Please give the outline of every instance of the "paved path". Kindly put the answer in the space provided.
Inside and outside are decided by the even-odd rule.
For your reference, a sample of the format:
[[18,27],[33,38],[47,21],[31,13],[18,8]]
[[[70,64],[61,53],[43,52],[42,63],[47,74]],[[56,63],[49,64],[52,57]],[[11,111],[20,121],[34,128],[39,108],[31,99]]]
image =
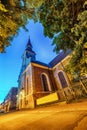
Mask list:
[[0,130],[87,130],[87,102],[80,102],[82,103],[66,104],[60,104],[62,105],[57,104],[46,107],[38,108],[34,110],[20,111],[15,112],[6,114],[0,116]]

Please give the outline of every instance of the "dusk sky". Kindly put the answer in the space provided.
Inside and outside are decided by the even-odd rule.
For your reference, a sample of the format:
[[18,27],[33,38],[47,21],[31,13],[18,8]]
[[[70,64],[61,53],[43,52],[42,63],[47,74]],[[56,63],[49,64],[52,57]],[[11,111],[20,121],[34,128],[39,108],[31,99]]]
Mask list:
[[30,37],[33,48],[36,54],[36,59],[40,61],[45,63],[49,63],[56,55],[57,54],[53,52],[53,48],[55,48],[51,45],[52,41],[52,40],[47,37],[44,36],[43,32],[43,28],[41,24],[39,23],[35,23],[32,21],[31,20],[27,26],[26,26],[29,31],[27,32],[23,29],[21,28],[19,33],[14,39],[12,42],[12,45],[10,46],[6,49],[6,53],[2,54],[0,52],[0,103],[1,103],[7,94],[11,87],[18,86],[17,79],[18,81],[18,76],[20,72],[22,61],[21,57],[25,49],[25,47],[28,41],[30,35]]

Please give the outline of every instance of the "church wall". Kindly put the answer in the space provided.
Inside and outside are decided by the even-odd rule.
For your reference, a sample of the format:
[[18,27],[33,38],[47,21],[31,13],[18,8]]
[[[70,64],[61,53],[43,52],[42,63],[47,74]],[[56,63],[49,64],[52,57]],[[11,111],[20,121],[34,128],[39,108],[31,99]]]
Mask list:
[[[64,68],[65,68],[67,61],[66,63],[67,57],[66,59],[62,61],[52,68],[50,68],[37,64],[33,63],[29,64],[29,65],[26,69],[22,75],[20,79],[21,80],[20,84],[19,99],[19,109],[26,108],[34,108],[36,105],[36,101],[43,97],[47,96],[48,95],[56,92],[56,93],[58,96],[58,100],[67,100],[67,98],[72,98],[71,95],[70,83],[69,78],[65,72]],[[44,91],[44,90],[41,77],[42,74],[44,74],[48,77],[50,89],[49,91]],[[58,77],[58,74],[60,71],[63,72],[65,78],[67,82],[67,87],[62,88],[60,81]],[[41,102],[44,99],[41,99],[40,104]],[[23,90],[20,89],[23,87]]]
[[25,93],[26,91],[25,95],[31,94],[32,92],[32,66],[30,66],[32,65],[28,66],[28,68],[25,73]]
[[[54,65],[53,72],[55,79],[55,81],[57,85],[59,98],[62,99],[67,99],[67,98],[71,99],[72,97],[72,93],[70,87],[70,78],[66,72],[65,73],[65,68],[69,61],[69,56],[68,56],[59,63],[55,66]],[[67,87],[65,87],[63,88],[62,86],[59,78],[58,75],[59,72],[62,72],[64,76],[67,83]]]
[[67,55],[67,57],[55,66],[53,68],[53,73],[56,80],[56,82],[58,89],[61,89],[61,85],[58,78],[58,74],[60,71],[63,72],[65,78],[69,87],[70,83],[70,80],[66,72],[65,73],[65,68],[67,64],[69,61],[69,57]]
[[[53,74],[52,70],[51,70],[48,68],[42,68],[38,66],[33,66],[33,81],[34,85],[33,83],[34,87],[33,85],[34,89],[35,97],[36,99],[47,95],[50,93],[54,92],[56,90],[56,86],[54,80]],[[47,75],[48,77],[51,90],[52,91],[44,91],[42,82],[41,78],[41,74],[43,74],[43,73]]]
[[[19,109],[28,108],[34,108],[34,104],[33,93],[32,78],[32,65],[30,64],[26,69],[22,75],[21,77],[21,81],[19,89],[18,100]],[[24,89],[21,89],[22,88]]]
[[[69,56],[68,56],[59,63],[52,68],[47,67],[44,63],[39,62],[35,60],[35,53],[32,49],[32,44],[31,46],[30,38],[27,44],[26,48],[22,57],[23,60],[22,65],[21,71],[19,77],[19,85],[17,105],[19,106],[16,106],[20,109],[25,108],[34,108],[36,105],[38,99],[39,103],[40,104],[46,100],[46,98],[45,96],[49,97],[49,101],[50,103],[53,99],[51,101],[52,96],[56,97],[55,98],[54,100],[65,100],[69,94],[70,95],[71,95],[70,82],[69,76],[65,73],[65,66],[67,65],[67,61],[69,61]],[[56,95],[54,94],[55,92],[56,94]],[[60,73],[62,72],[63,74]],[[65,87],[64,85],[65,82]],[[64,80],[61,80],[62,79]]]

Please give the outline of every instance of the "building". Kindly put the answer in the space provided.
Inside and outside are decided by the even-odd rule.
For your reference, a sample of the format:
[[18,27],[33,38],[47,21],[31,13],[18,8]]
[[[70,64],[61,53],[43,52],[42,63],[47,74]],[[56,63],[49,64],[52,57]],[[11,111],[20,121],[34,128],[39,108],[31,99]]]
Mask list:
[[2,104],[0,104],[0,111],[2,108]]
[[72,93],[70,87],[70,81],[68,76],[65,72],[64,69],[68,62],[69,56],[69,55],[71,51],[69,49],[65,54],[63,51],[57,56],[48,64],[46,64],[36,60],[36,54],[32,49],[32,45],[30,39],[29,40],[27,44],[24,52],[22,56],[22,65],[20,73],[18,80],[18,92],[17,105],[18,109],[29,108],[34,108],[39,105],[41,105],[52,102],[58,101],[62,101],[67,100],[71,98],[72,98]]
[[18,88],[16,87],[12,87],[6,96],[3,103],[3,109],[8,112],[8,111],[12,110],[16,110],[16,106],[17,96]]

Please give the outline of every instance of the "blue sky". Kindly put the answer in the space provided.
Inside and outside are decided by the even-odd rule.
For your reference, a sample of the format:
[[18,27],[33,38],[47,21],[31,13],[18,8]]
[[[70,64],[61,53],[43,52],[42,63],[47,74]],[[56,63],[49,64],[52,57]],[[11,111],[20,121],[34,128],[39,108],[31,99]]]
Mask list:
[[39,23],[35,23],[31,20],[26,26],[29,31],[27,32],[23,29],[21,28],[18,35],[13,39],[12,43],[13,44],[6,49],[6,53],[2,54],[0,52],[0,102],[2,102],[4,98],[7,94],[11,87],[19,85],[17,84],[18,76],[20,72],[22,61],[21,57],[25,49],[25,47],[28,41],[30,35],[31,42],[33,47],[33,49],[36,53],[36,59],[40,61],[45,63],[49,63],[56,55],[57,54],[53,52],[53,48],[55,48],[51,45],[52,41],[52,40],[47,37],[44,36],[43,32],[43,28],[41,24]]

